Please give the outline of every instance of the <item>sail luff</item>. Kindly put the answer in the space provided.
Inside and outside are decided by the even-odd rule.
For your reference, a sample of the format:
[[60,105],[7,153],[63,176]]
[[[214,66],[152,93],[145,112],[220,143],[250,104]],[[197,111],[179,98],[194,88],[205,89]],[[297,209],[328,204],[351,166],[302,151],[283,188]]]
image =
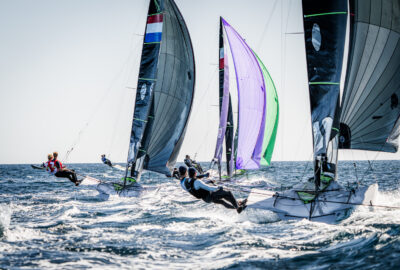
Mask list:
[[229,108],[230,103],[229,102],[230,95],[229,94],[229,77],[228,56],[224,46],[224,37],[223,32],[222,21],[220,18],[219,41],[219,95],[220,117],[216,147],[214,157],[214,159],[218,161],[219,167],[221,164],[223,149],[223,142],[225,138],[227,123],[228,114]]
[[239,34],[222,18],[225,31],[230,48],[234,64],[238,91],[238,104],[239,108],[238,127],[238,138],[236,152],[236,169],[255,169],[259,168],[260,164],[265,125],[265,85],[261,69],[255,56],[250,48]]
[[[162,4],[161,0],[156,0],[154,1],[150,1],[148,12],[143,44],[141,59],[140,63],[138,83],[135,102],[135,108],[133,117],[128,155],[128,163],[135,164],[138,158],[140,150],[144,151],[146,150],[141,149],[142,139],[147,125],[149,112],[153,97],[152,94],[152,90],[156,81],[156,76],[162,31],[163,23]],[[135,166],[132,166],[132,170],[135,170]]]

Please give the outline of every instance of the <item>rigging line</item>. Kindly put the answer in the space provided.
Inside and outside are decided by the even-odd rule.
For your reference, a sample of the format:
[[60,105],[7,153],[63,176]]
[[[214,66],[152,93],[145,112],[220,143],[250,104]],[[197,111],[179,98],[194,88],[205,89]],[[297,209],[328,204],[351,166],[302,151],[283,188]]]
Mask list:
[[[217,67],[215,67],[212,72],[212,77],[208,84],[208,85],[205,92],[203,92],[203,94],[199,100],[200,100],[200,103],[198,105],[200,108],[201,106],[205,100],[209,101],[207,100],[209,99],[204,99],[204,98],[209,91],[211,87],[211,85],[214,81],[216,77],[216,74],[219,74],[219,71],[218,70],[220,69]],[[193,116],[193,118],[197,117],[199,110],[195,110],[195,112]],[[214,71],[218,71],[218,72],[216,72]]]
[[[274,197],[287,199],[294,200],[302,201],[304,202],[302,199],[288,196],[280,195],[279,193],[275,192],[271,192],[267,190],[264,190],[267,192],[260,192],[252,191],[246,188],[241,188],[243,189],[237,189],[236,191],[261,195],[265,195],[266,196],[271,197],[271,194]],[[379,205],[375,205],[371,203],[369,204],[358,203],[344,202],[334,201],[328,200],[322,199],[324,200],[318,199],[318,202],[331,203],[341,204],[359,206],[365,206],[381,208],[396,209],[400,209],[400,206]]]
[[313,153],[310,153],[308,160],[306,161],[306,165],[304,170],[300,177],[301,180],[305,175],[310,163],[313,155]]
[[272,8],[268,17],[267,15],[267,20],[261,35],[261,37],[257,47],[257,51],[261,50],[260,49],[260,47],[263,41],[267,30],[269,26],[270,22],[272,18],[278,2],[278,0],[275,0]]
[[[281,81],[282,97],[284,101],[286,97],[285,85],[286,86],[285,82],[286,76],[286,37],[285,32],[286,34],[289,20],[290,7],[287,13],[286,20],[286,24],[284,27],[284,1],[281,1],[281,46],[282,50],[281,48]],[[284,152],[284,143],[281,143],[281,157],[283,160]],[[282,115],[281,118],[281,122],[285,123],[285,115],[284,111],[281,111]],[[285,125],[281,125],[282,138],[284,137],[285,131]],[[292,1],[290,0],[289,5],[289,7]]]
[[129,62],[129,61],[131,54],[130,52],[127,58],[121,68],[116,74],[112,80],[110,84],[106,89],[102,96],[98,101],[95,106],[91,114],[85,124],[80,130],[76,139],[70,148],[66,153],[64,160],[66,163],[68,160],[69,156],[79,142],[83,133],[87,128],[92,121],[98,111],[108,95],[110,94],[113,87],[117,80],[122,74]]
[[380,154],[382,149],[383,149],[385,145],[384,143],[379,151],[378,150],[373,160],[372,161],[372,162],[367,161],[369,162],[369,168],[365,171],[361,180],[362,183],[369,170],[370,167],[372,170],[372,166],[377,159],[379,155]]
[[[116,120],[114,123],[113,130],[107,153],[109,156],[110,158],[111,156],[111,150],[114,145],[115,141],[116,133],[118,129],[118,126],[120,122],[120,117],[121,113],[123,110],[124,106],[122,106],[124,103],[125,99],[125,95],[121,95],[117,109],[117,115]],[[123,94],[125,94],[124,92]]]

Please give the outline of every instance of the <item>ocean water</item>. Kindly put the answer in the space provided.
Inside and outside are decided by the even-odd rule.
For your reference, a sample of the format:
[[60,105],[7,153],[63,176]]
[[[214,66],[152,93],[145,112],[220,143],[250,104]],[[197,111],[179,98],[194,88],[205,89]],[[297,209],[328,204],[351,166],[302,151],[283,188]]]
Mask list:
[[[145,173],[142,180],[143,185],[160,187],[157,193],[150,193],[138,198],[101,197],[93,186],[76,187],[66,179],[55,178],[42,171],[33,169],[28,165],[0,165],[0,269],[138,269],[142,268],[171,269],[193,268],[210,269],[400,269],[400,209],[393,209],[360,207],[354,210],[350,217],[337,224],[331,225],[307,221],[280,221],[273,212],[247,209],[240,215],[219,205],[207,204],[193,198],[181,190],[177,181],[168,179],[156,174]],[[365,185],[377,182],[380,190],[377,200],[377,204],[400,207],[399,181],[400,177],[400,161],[375,161],[371,165],[365,161],[359,161],[355,168],[352,162],[339,162],[339,181],[344,185],[359,180]],[[242,176],[237,185],[264,187],[279,190],[290,187],[312,175],[311,163],[302,162],[274,162],[271,167]],[[104,180],[118,180],[124,173],[101,164],[71,164],[70,167],[82,173]],[[231,187],[237,198],[243,198],[249,195]]]

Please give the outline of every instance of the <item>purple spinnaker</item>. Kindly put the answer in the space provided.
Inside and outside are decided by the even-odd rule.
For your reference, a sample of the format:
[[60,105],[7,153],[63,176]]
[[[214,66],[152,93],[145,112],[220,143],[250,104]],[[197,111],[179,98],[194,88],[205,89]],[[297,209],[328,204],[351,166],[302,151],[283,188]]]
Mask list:
[[238,105],[239,109],[238,126],[238,137],[236,159],[236,169],[256,169],[260,167],[260,162],[262,154],[262,149],[265,125],[266,94],[265,89],[265,85],[262,71],[255,56],[250,48],[239,34],[223,19],[222,19],[232,55],[235,68],[236,77],[238,92]]

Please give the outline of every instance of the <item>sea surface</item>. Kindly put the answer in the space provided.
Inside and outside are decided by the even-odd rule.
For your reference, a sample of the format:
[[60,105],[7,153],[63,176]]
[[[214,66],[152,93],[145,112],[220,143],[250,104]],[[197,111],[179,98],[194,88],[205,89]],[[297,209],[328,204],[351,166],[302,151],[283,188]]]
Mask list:
[[[178,182],[153,173],[145,173],[141,182],[145,185],[159,187],[158,191],[146,194],[139,198],[127,198],[101,196],[94,186],[75,186],[66,179],[55,178],[40,170],[34,170],[28,165],[0,165],[0,269],[181,269],[185,268],[202,269],[400,269],[400,209],[359,207],[346,219],[335,225],[330,225],[303,220],[299,221],[281,221],[271,212],[252,209],[247,209],[241,214],[218,205],[208,204],[195,199],[181,190]],[[400,161],[358,161],[354,167],[353,162],[339,162],[339,182],[345,186],[359,180],[363,186],[377,182],[380,188],[376,204],[400,207]],[[239,178],[231,188],[237,198],[245,198],[249,193],[239,191],[239,185],[263,187],[280,191],[308,178],[312,173],[311,164],[306,162],[274,162],[271,167],[249,173]],[[118,181],[124,173],[101,164],[69,164],[70,167],[83,174],[107,181]]]

